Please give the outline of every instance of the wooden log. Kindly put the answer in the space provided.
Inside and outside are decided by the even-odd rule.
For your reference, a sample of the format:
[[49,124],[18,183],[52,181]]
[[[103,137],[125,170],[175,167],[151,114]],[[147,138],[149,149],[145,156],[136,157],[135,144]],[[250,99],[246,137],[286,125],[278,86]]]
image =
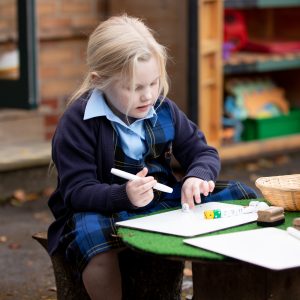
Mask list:
[[[181,290],[183,274],[184,261],[180,261],[167,259],[160,256],[154,256],[134,251],[130,249],[126,249],[119,254],[119,261],[122,279],[123,300],[132,300],[137,299],[150,300],[154,299],[169,300],[181,300]],[[57,289],[57,300],[88,300],[90,299],[86,292],[83,283],[74,276],[74,270],[71,265],[67,262],[62,254],[57,253],[51,257]],[[40,243],[47,250],[47,232],[42,232],[31,236]]]
[[275,271],[239,261],[210,261],[202,261],[200,262],[192,262],[194,296],[193,300],[230,300],[234,299],[253,300],[253,299],[262,300],[273,299],[271,300],[292,299],[300,299],[300,268],[288,269],[287,270]]
[[161,256],[157,256],[134,251],[128,249],[120,253],[120,266],[122,277],[123,300],[141,299],[146,300],[160,299],[163,300],[181,300],[181,290],[183,274],[184,261],[174,260],[164,258]]
[[[66,260],[62,254],[58,253],[50,257],[53,267],[56,285],[57,291],[57,300],[88,300],[90,299],[84,287],[83,283],[74,276],[74,270],[70,264]],[[32,237],[40,243],[47,252],[47,232],[42,232],[33,235]]]

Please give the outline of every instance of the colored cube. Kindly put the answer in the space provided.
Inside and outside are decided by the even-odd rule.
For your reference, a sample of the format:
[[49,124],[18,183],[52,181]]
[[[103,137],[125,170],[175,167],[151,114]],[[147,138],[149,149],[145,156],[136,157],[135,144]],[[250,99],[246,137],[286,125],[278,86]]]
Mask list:
[[207,210],[205,211],[204,212],[204,217],[207,219],[214,219],[214,211],[212,210]]
[[213,210],[214,214],[214,218],[217,219],[217,218],[221,218],[221,210],[219,209],[215,209],[217,210]]

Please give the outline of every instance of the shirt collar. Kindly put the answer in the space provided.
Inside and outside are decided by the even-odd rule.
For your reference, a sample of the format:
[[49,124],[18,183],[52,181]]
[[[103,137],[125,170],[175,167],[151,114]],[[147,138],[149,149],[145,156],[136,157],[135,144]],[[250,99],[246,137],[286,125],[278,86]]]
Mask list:
[[129,126],[124,123],[120,118],[113,113],[107,104],[104,98],[102,91],[95,89],[94,89],[91,95],[88,100],[85,110],[83,120],[86,120],[97,117],[104,116],[109,120],[130,128],[130,126],[141,121],[141,120],[150,119],[152,126],[155,126],[157,119],[157,115],[153,107],[152,106],[148,113],[143,119],[138,119],[130,125]]

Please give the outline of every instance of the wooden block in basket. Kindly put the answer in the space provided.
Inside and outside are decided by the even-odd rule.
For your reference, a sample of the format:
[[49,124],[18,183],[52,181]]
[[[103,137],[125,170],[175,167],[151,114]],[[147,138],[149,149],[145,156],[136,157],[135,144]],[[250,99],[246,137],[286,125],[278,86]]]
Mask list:
[[300,211],[300,174],[294,174],[290,175],[286,175],[265,177],[261,177],[256,180],[255,184],[260,190],[265,199],[270,203],[275,206],[280,206],[284,208],[284,210],[291,211]]

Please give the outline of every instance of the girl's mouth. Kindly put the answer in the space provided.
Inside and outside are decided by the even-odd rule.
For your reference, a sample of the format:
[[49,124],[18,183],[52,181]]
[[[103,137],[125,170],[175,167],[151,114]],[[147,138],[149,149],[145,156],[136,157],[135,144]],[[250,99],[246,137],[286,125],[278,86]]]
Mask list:
[[137,110],[142,111],[147,111],[150,107],[149,103],[148,105],[141,106],[137,107]]

